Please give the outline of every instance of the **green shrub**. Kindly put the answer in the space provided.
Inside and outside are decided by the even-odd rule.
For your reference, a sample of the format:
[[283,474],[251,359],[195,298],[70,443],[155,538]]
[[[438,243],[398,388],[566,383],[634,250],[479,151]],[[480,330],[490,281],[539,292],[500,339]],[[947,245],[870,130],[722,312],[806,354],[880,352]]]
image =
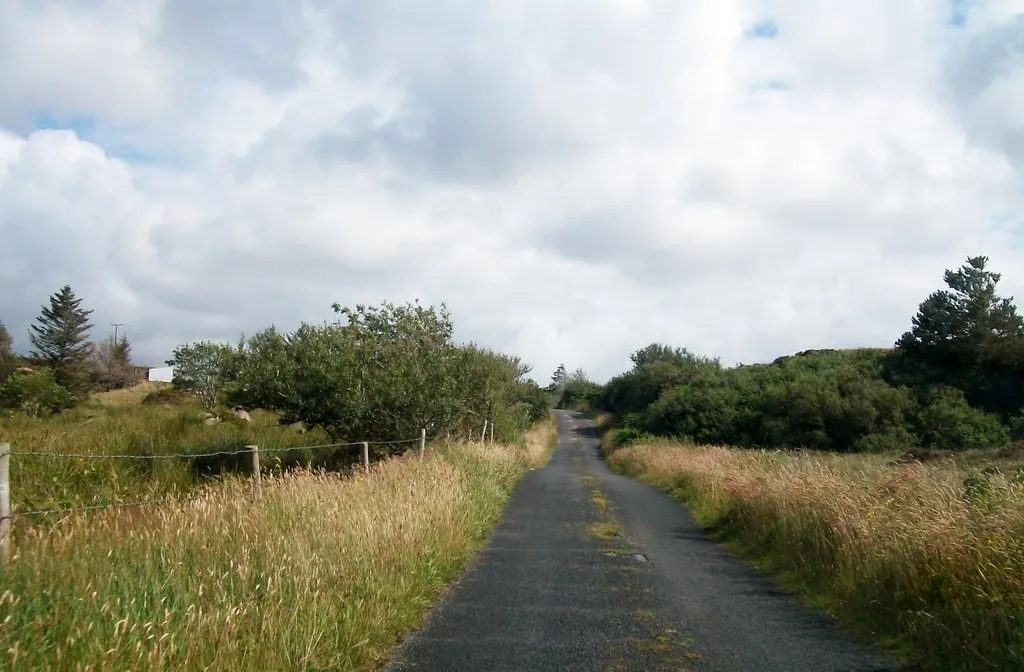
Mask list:
[[285,424],[300,422],[308,428],[322,428],[334,441],[414,439],[424,427],[432,435],[449,432],[460,437],[479,436],[485,420],[494,428],[494,440],[510,441],[548,411],[544,392],[523,378],[531,369],[517,357],[501,354],[472,344],[460,345],[453,340],[453,326],[447,308],[424,307],[417,304],[395,305],[385,302],[378,307],[333,305],[338,321],[321,324],[303,324],[294,332],[285,334],[272,327],[243,340],[236,359],[237,371],[225,390],[225,398],[248,408],[260,408],[277,412]]
[[1012,438],[1009,429],[1001,424],[998,417],[970,406],[961,390],[946,386],[936,386],[926,390],[922,395],[922,403],[916,419],[918,432],[923,446],[948,450],[956,450],[997,447],[1008,444]]
[[32,417],[38,417],[59,412],[74,405],[77,399],[71,393],[56,382],[53,372],[48,369],[37,371],[18,371],[9,376],[0,387],[0,407],[20,410]]

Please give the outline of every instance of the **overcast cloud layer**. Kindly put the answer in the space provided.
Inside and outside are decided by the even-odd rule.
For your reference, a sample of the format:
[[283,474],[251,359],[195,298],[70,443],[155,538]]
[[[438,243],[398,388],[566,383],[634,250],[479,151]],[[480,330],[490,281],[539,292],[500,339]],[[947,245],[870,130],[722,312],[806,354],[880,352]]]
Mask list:
[[24,349],[28,325],[51,293],[68,282],[93,310],[97,337],[124,322],[140,364],[160,365],[176,344],[203,339],[231,340],[273,323],[282,328],[330,318],[330,303],[448,302],[460,338],[524,356],[542,384],[560,361],[602,380],[626,368],[629,352],[656,340],[721,357],[724,363],[760,361],[812,347],[888,346],[907,328],[918,303],[969,255],[986,254],[1003,277],[1002,293],[1024,296],[1024,0],[807,2],[795,0],[348,1],[240,0],[0,0],[0,316]]

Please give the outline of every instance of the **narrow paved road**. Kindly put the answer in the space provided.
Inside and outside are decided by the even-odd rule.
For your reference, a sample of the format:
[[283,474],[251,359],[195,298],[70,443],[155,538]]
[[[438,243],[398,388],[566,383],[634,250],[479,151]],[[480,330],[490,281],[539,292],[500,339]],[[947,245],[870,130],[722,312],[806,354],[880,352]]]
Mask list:
[[707,539],[682,505],[654,488],[611,472],[600,458],[593,423],[571,412],[558,412],[560,443],[547,467],[530,472],[518,483],[503,517],[473,565],[430,614],[422,630],[411,635],[395,653],[387,669],[440,672],[520,670],[526,671],[691,670],[718,672],[887,672],[897,670],[887,659],[843,633],[827,619],[811,612]]

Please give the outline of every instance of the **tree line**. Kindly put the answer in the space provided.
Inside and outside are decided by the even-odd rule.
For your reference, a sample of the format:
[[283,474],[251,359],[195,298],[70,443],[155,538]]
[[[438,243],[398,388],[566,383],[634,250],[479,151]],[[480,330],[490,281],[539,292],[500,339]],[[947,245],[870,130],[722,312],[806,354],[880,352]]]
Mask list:
[[93,311],[85,308],[70,286],[65,285],[51,296],[30,328],[29,337],[32,348],[27,356],[19,356],[13,352],[13,339],[4,324],[0,321],[0,408],[21,409],[33,416],[60,411],[84,400],[89,393],[126,387],[140,381],[140,371],[131,362],[131,346],[125,334],[118,338],[112,336],[98,341],[88,340],[92,327],[90,316]]
[[[201,341],[178,346],[167,363],[175,368],[172,384],[175,394],[193,396],[205,409],[226,414],[231,406],[274,411],[282,423],[321,429],[335,441],[380,441],[417,437],[421,430],[456,437],[480,436],[486,421],[495,439],[510,440],[546,414],[552,403],[547,392],[527,377],[532,368],[516,356],[500,353],[472,343],[455,343],[452,320],[446,306],[395,305],[386,301],[378,306],[333,307],[335,321],[302,325],[290,334],[271,327],[233,343]],[[0,323],[0,407],[19,409],[34,416],[57,412],[83,401],[90,392],[128,386],[140,380],[131,362],[131,347],[126,337],[89,342],[91,312],[67,285],[50,297],[30,331],[32,350],[26,358],[12,353],[10,335]],[[168,396],[156,391],[156,401]]]
[[223,405],[265,409],[277,413],[282,423],[302,422],[306,427],[322,429],[334,441],[384,441],[416,437],[424,427],[432,436],[479,437],[486,421],[496,439],[511,440],[548,412],[550,405],[546,392],[526,376],[532,368],[518,358],[475,345],[454,342],[452,320],[447,308],[424,307],[416,303],[397,305],[385,301],[378,306],[332,307],[338,319],[320,324],[304,323],[290,334],[271,327],[231,344],[205,341],[179,346],[167,364],[174,366],[174,386],[198,396],[207,408]]
[[631,353],[632,368],[601,386],[579,380],[560,399],[562,406],[586,403],[617,415],[616,442],[628,442],[647,435],[671,437],[702,443],[781,448],[796,447],[845,452],[909,450],[918,447],[951,450],[998,447],[1024,437],[1024,323],[1011,298],[1000,298],[995,291],[1001,276],[987,269],[988,258],[979,256],[944,274],[946,288],[933,292],[921,304],[909,327],[890,348],[804,351],[769,363],[723,367],[717,358],[703,357],[684,348],[655,343]]

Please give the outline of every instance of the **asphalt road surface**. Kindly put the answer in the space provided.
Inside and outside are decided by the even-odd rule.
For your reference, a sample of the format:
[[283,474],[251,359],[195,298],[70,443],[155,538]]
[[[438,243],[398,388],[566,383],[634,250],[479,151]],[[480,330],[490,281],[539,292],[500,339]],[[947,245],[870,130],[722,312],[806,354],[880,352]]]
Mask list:
[[558,412],[559,444],[547,467],[529,472],[518,484],[501,520],[471,566],[429,615],[422,629],[407,638],[385,669],[439,672],[670,670],[700,670],[714,672],[892,672],[899,669],[884,656],[850,637],[825,617],[809,610],[707,538],[682,505],[657,489],[611,472],[600,458],[593,423],[576,413]]

